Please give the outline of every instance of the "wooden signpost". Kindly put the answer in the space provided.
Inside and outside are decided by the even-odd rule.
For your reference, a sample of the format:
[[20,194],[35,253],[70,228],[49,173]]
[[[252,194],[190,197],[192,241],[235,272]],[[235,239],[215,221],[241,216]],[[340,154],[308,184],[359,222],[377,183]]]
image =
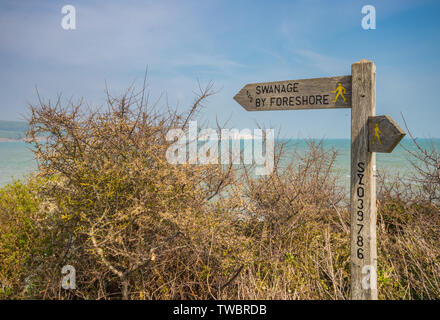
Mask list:
[[362,60],[352,64],[352,74],[345,76],[287,81],[247,84],[233,98],[248,111],[292,110],[305,109],[341,108],[351,108],[351,181],[350,185],[351,249],[351,298],[357,300],[372,300],[377,299],[377,257],[376,234],[376,183],[375,179],[376,161],[376,152],[391,152],[405,134],[401,128],[388,116],[375,116],[375,107],[376,67],[372,61]]

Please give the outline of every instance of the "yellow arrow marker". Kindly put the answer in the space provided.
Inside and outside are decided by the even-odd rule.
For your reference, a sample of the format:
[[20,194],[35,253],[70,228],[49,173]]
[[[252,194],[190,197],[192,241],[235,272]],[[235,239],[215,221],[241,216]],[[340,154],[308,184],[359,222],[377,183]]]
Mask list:
[[368,140],[369,142],[369,146],[368,148],[369,152],[375,152],[390,153],[394,148],[401,140],[405,135],[405,133],[393,119],[389,116],[377,116],[369,117],[368,124],[369,130],[368,128],[369,136]]

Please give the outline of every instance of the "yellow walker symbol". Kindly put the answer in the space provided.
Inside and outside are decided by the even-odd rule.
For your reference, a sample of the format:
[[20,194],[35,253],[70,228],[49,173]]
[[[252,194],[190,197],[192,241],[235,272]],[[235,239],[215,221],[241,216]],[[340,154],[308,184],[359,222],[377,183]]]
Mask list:
[[335,100],[334,98],[333,102],[336,102],[339,96],[341,96],[342,97],[344,102],[346,102],[346,99],[344,95],[346,93],[346,89],[342,86],[341,82],[338,82],[338,85],[336,89],[330,92],[335,93],[336,93]]
[[377,139],[379,144],[381,144],[380,136],[382,133],[380,129],[379,128],[378,123],[376,123],[374,129],[373,141],[372,144],[374,144],[377,137]]

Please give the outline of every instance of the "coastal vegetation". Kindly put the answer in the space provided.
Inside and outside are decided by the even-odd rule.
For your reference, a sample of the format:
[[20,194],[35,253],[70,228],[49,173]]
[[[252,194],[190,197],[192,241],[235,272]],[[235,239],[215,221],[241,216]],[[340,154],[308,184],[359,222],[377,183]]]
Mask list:
[[[27,136],[39,165],[37,171],[26,179],[13,182],[0,189],[0,299],[348,299],[350,295],[349,235],[350,225],[347,192],[332,171],[337,151],[325,149],[321,142],[309,141],[306,153],[290,153],[291,162],[286,166],[279,163],[287,153],[282,143],[276,144],[274,170],[270,175],[254,176],[252,165],[173,165],[166,160],[165,153],[171,142],[166,139],[167,131],[176,128],[186,129],[212,91],[212,86],[200,90],[191,108],[186,112],[149,105],[145,88],[136,93],[132,87],[119,98],[107,94],[107,107],[91,110],[80,102],[63,105],[59,99],[54,103],[44,100],[30,107]],[[378,290],[380,299],[440,299],[440,157],[435,149],[427,150],[419,146],[417,151],[409,153],[415,167],[414,175],[388,177],[382,172],[378,178]],[[62,269],[66,265],[74,266],[76,273],[76,290],[65,290],[61,287]]]

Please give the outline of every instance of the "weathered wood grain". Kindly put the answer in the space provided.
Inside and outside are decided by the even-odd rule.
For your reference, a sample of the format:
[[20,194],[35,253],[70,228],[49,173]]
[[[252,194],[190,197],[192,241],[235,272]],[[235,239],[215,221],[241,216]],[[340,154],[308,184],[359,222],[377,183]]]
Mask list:
[[368,119],[375,115],[375,100],[376,68],[373,62],[366,60],[362,60],[352,64],[352,102],[351,125],[351,182],[350,186],[351,198],[351,206],[350,210],[351,220],[351,299],[372,300],[377,298],[377,260],[376,237],[376,183],[375,179],[376,155],[368,151],[368,140],[369,136]]
[[[248,111],[292,110],[309,109],[342,108],[351,108],[351,90],[352,83],[351,76],[337,76],[335,77],[308,79],[285,81],[270,82],[247,84],[234,96],[235,100]],[[339,95],[336,101],[334,101],[338,92],[331,92],[338,89],[339,83],[345,90],[341,90],[342,95]],[[345,102],[343,96],[345,97]]]
[[406,134],[400,127],[391,117],[387,115],[380,116],[370,117],[368,121],[369,133],[369,152],[376,152],[389,153],[393,151],[393,150]]

